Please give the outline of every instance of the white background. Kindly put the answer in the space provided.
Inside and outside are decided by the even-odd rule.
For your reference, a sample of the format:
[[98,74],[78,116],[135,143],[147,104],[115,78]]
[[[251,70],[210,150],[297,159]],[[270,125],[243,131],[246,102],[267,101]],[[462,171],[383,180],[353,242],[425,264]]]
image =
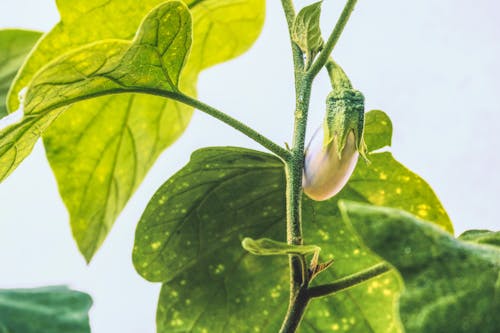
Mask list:
[[[500,3],[495,0],[424,0],[414,1],[382,0],[375,1],[361,0],[333,54],[351,78],[354,85],[365,94],[368,108],[384,109],[394,122],[393,152],[398,159],[427,180],[434,188],[454,222],[457,234],[472,228],[499,229],[500,179],[500,126],[497,120],[500,109]],[[158,186],[187,161],[191,151],[200,147],[215,145],[237,145],[261,149],[248,138],[198,112],[188,129],[178,142],[163,154],[118,220],[105,243],[90,266],[86,266],[71,237],[67,213],[59,197],[53,176],[44,156],[43,148],[39,143],[33,153],[0,187],[0,288],[29,287],[52,284],[64,284],[91,293],[95,302],[91,314],[93,333],[154,332],[154,318],[159,285],[146,282],[132,269],[131,254],[135,226],[148,200]],[[285,23],[278,0],[268,0],[268,14],[263,34],[250,52],[233,61],[206,71],[199,81],[199,98],[248,123],[277,142],[291,141],[293,98],[291,60]],[[59,20],[54,0],[0,0],[0,27],[18,27],[47,31]],[[328,86],[324,74],[314,88],[309,134],[321,123]],[[322,25],[325,36],[330,31],[344,1],[325,0]],[[301,6],[311,1],[295,1]]]

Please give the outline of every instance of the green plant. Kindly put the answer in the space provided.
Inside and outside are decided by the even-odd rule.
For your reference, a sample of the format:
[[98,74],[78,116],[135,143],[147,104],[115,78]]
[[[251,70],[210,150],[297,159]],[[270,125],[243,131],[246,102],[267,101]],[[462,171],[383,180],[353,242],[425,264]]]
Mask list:
[[62,286],[50,287],[31,289],[0,290],[0,332],[4,333],[17,332],[33,333],[38,332],[47,332],[62,333],[66,332],[85,333],[90,331],[88,311],[92,303],[90,296],[83,293],[70,290]]
[[[297,95],[292,147],[282,147],[230,116],[194,98],[195,84],[199,71],[242,53],[254,42],[262,27],[264,0],[227,1],[201,0],[185,1],[141,1],[110,1],[100,7],[96,2],[60,2],[62,23],[42,38],[28,58],[14,81],[6,104],[11,112],[20,106],[16,96],[27,86],[22,102],[23,120],[0,131],[0,179],[4,179],[30,152],[35,142],[42,136],[65,203],[70,213],[73,234],[84,257],[90,262],[116,218],[159,154],[184,131],[194,107],[236,128],[268,149],[272,154],[234,147],[205,148],[194,153],[189,163],[162,186],[149,203],[138,225],[133,256],[135,268],[146,280],[163,283],[157,314],[158,331],[240,332],[263,331],[295,332],[303,317],[301,329],[305,332],[345,330],[387,332],[406,330],[412,332],[474,332],[479,325],[483,332],[493,332],[498,325],[495,316],[499,309],[497,278],[499,269],[498,233],[473,232],[455,240],[450,220],[431,188],[386,152],[376,152],[391,144],[392,126],[389,118],[381,111],[364,112],[361,95],[353,89],[346,75],[330,56],[357,1],[348,1],[333,31],[324,42],[319,27],[320,2],[295,13],[291,1],[282,1],[290,32]],[[306,130],[312,82],[323,67],[331,77],[332,90],[325,118],[325,145],[341,156],[352,132],[356,153],[367,156],[367,161],[361,159],[345,187],[333,198],[319,203],[302,195]],[[27,51],[38,37],[34,32],[32,38],[18,48]],[[20,62],[14,62],[9,72],[16,72]],[[245,250],[270,257],[264,258],[249,255]],[[125,21],[121,16],[125,10],[129,13]],[[480,289],[473,283],[480,279]]]

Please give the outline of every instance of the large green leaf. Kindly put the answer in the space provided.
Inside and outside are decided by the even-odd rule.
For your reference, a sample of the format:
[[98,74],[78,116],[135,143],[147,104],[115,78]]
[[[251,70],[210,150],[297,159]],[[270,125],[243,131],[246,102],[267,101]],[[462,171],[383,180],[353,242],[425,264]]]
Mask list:
[[[282,163],[273,156],[246,149],[225,147],[204,149],[194,152],[189,164],[164,184],[152,199],[137,228],[133,259],[137,270],[147,279],[153,281],[169,281],[163,286],[158,307],[157,322],[158,332],[185,332],[194,331],[221,332],[225,326],[231,332],[250,332],[259,327],[265,332],[276,332],[280,322],[270,321],[268,327],[263,321],[262,314],[279,318],[286,306],[288,276],[282,273],[287,266],[287,258],[272,258],[264,264],[258,257],[249,254],[240,246],[244,236],[259,238],[264,235],[274,239],[284,239],[284,203],[282,199]],[[258,285],[263,275],[267,278]]]
[[390,119],[383,111],[373,110],[366,114],[364,139],[370,154],[368,164],[363,161],[358,162],[357,166],[345,189],[352,192],[352,198],[358,194],[357,201],[363,201],[382,206],[388,206],[405,210],[422,218],[428,219],[448,232],[453,233],[453,226],[450,219],[432,188],[421,178],[396,160],[390,152],[374,152],[391,145],[392,129],[392,123]]
[[[484,245],[471,239],[466,242],[458,240],[433,225],[407,213],[398,210],[349,202],[344,202],[341,206],[345,220],[351,223],[366,245],[391,264],[401,273],[405,286],[400,298],[400,312],[402,321],[408,333],[422,333],[445,332],[468,333],[478,332],[491,333],[498,332],[500,325],[500,287],[498,279],[500,275],[500,247],[496,245]],[[488,233],[490,237],[498,239],[498,233]]]
[[[162,282],[171,278],[194,265],[218,249],[225,250],[229,241],[242,253],[241,242],[242,238],[234,237],[239,230],[249,237],[259,238],[260,234],[249,233],[254,227],[260,232],[262,228],[266,228],[278,220],[282,223],[284,207],[276,206],[276,199],[282,196],[282,184],[276,181],[282,177],[283,164],[274,156],[246,149],[228,147],[202,149],[193,153],[190,162],[162,186],[152,198],[137,227],[133,257],[136,268],[145,278],[151,281]],[[269,209],[262,209],[262,215],[252,213],[257,207],[261,208],[268,200],[272,200],[269,205]],[[246,190],[241,196],[227,190],[239,187]],[[228,222],[224,228],[220,228],[221,219]]]
[[[81,100],[97,96],[121,92],[158,91],[179,95],[178,88],[179,76],[190,49],[192,32],[191,16],[186,6],[180,1],[170,1],[158,7],[150,13],[141,25],[136,36],[132,42],[113,40],[97,42],[68,53],[48,64],[34,76],[28,88],[24,104],[25,120],[3,131],[2,142],[0,149],[0,174],[6,176],[30,151],[38,136],[33,134],[33,129],[48,127],[53,119],[61,112],[61,108]],[[111,149],[111,154],[105,154],[99,159],[84,163],[76,162],[77,167],[70,181],[70,185],[81,184],[83,180],[75,177],[81,169],[93,175],[77,193],[82,195],[77,200],[67,202],[70,211],[76,213],[77,218],[72,219],[73,232],[83,254],[89,259],[104,239],[111,224],[136,184],[137,176],[134,171],[140,167],[136,156],[141,154],[136,146],[147,140],[135,136],[132,129],[141,128],[142,124],[139,118],[127,125],[130,116],[128,112],[121,120],[116,113],[114,123],[120,127],[125,128],[125,132],[114,133],[107,125],[99,127],[92,145],[94,149],[106,152]],[[61,193],[76,197],[75,193],[67,192],[68,188],[76,190],[65,183]],[[113,176],[117,174],[124,175],[120,185]],[[96,207],[95,203],[107,202],[104,207]],[[145,174],[142,169],[139,178]],[[92,189],[101,191],[88,191]],[[130,111],[130,107],[124,109]]]
[[[193,154],[189,163],[160,188],[147,207],[137,227],[133,257],[136,270],[149,281],[164,282],[159,302],[157,317],[159,332],[180,332],[199,331],[218,332],[277,331],[285,312],[288,298],[288,263],[286,258],[271,257],[261,258],[247,254],[240,245],[244,237],[260,238],[265,237],[280,241],[285,241],[284,169],[282,162],[272,155],[245,149],[224,147],[202,149]],[[331,297],[315,300],[310,306],[302,327],[303,332],[346,330],[354,332],[400,332],[400,326],[396,311],[396,301],[400,286],[395,272],[389,272],[361,285]],[[313,244],[321,247],[322,260],[335,259],[333,266],[317,278],[316,283],[330,282],[380,263],[380,259],[372,255],[356,240],[356,236],[343,223],[337,207],[337,199],[317,202],[304,198],[303,216],[306,245]],[[448,227],[449,221],[438,200],[425,182],[400,165],[387,153],[371,155],[372,164],[368,167],[363,160],[357,166],[357,175],[337,197],[370,202],[378,200],[377,194],[390,183],[405,186],[406,191],[386,196],[384,203],[412,210],[411,202],[424,193],[429,207],[427,214],[441,217],[441,224]],[[385,114],[379,111],[367,113],[366,135],[371,146],[380,146],[380,142],[390,142],[390,122]],[[361,174],[371,186],[362,186]],[[391,176],[379,178],[381,170]],[[421,189],[414,192],[413,187]]]
[[0,333],[7,333],[90,333],[88,313],[92,303],[91,299],[87,294],[71,290],[65,287],[44,287],[46,288],[26,289],[0,290]]
[[41,36],[41,32],[13,29],[9,29],[5,30],[0,30],[0,118],[4,117],[7,113],[6,102],[7,93],[16,74],[23,63],[26,57],[37,41]]
[[[16,110],[20,104],[16,97],[22,88],[28,86],[33,76],[45,65],[66,52],[93,42],[111,39],[131,40],[134,36],[141,21],[156,6],[166,1],[162,0],[145,0],[141,1],[129,0],[58,0],[57,4],[62,20],[47,34],[43,38],[29,58],[14,86],[8,100],[9,111]],[[232,58],[246,51],[252,44],[260,33],[264,17],[264,8],[265,4],[263,0],[182,0],[189,8],[193,16],[194,25],[193,32],[194,41],[191,59],[187,65],[187,72],[191,78],[196,78],[198,72],[205,68]]]
[[[159,57],[146,45],[134,44],[142,51],[136,54],[130,44],[117,39],[132,39],[141,18],[161,0],[135,1],[62,1],[58,3],[63,21],[46,35],[33,53],[16,83],[9,103],[11,110],[18,106],[13,94],[33,79],[35,72],[48,62],[53,61],[35,76],[35,80],[50,76],[57,77],[58,87],[45,85],[50,97],[56,93],[71,94],[75,101],[105,93],[116,88],[122,92],[135,86],[131,91],[137,92],[146,87],[170,92],[180,78],[178,87],[186,94],[193,96],[198,73],[203,69],[236,56],[248,49],[260,32],[263,22],[264,0],[223,1],[209,0],[186,1],[193,18],[191,56],[186,60],[183,56],[182,37],[175,35],[179,49],[168,46],[171,52],[161,58],[165,61],[159,66]],[[31,150],[32,146],[42,132],[54,121],[44,135],[44,142],[50,163],[55,173],[63,199],[70,213],[72,230],[81,251],[88,261],[101,244],[114,221],[161,152],[175,141],[187,126],[193,109],[178,102],[155,96],[129,93],[124,95],[110,95],[69,105],[63,114],[61,107],[37,121],[27,116],[14,135],[7,133],[3,142],[16,143],[7,153],[0,150],[0,161],[5,171],[0,166],[0,178],[5,177]],[[142,35],[146,43],[153,42],[155,32],[159,32],[159,44],[167,42],[170,34],[176,33],[177,23],[165,18],[164,27],[157,30],[152,16],[151,25],[142,27],[154,35]],[[121,65],[115,68],[110,80],[95,77],[112,68],[118,61]],[[162,72],[165,67],[175,72],[169,84]],[[58,107],[57,100],[44,98],[45,106]],[[186,65],[179,79],[177,71],[182,64]],[[82,74],[94,76],[82,82]],[[60,98],[65,106],[73,100]],[[43,98],[41,88],[34,98]],[[59,54],[69,51],[73,52],[56,59]],[[119,81],[110,82],[118,77]]]

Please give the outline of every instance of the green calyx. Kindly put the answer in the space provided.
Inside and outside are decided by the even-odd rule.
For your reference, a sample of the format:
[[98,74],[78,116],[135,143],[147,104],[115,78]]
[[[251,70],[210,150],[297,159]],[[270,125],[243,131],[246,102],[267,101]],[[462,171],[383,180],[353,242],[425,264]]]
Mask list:
[[348,135],[352,131],[355,137],[356,147],[360,155],[366,159],[366,147],[363,139],[364,123],[364,97],[362,93],[352,88],[344,88],[346,89],[334,90],[328,95],[326,102],[327,109],[325,119],[323,125],[324,132],[323,147],[325,148],[336,141],[337,154],[340,157],[345,146]]
[[332,90],[327,97],[326,104],[326,113],[323,125],[324,134],[323,145],[325,150],[331,143],[336,143],[337,154],[341,159],[341,154],[345,146],[348,135],[352,131],[355,137],[356,148],[360,155],[366,160],[366,146],[363,139],[364,125],[364,96],[360,91],[353,89],[349,79],[343,70],[334,60],[330,58],[325,66],[328,72],[332,86]]

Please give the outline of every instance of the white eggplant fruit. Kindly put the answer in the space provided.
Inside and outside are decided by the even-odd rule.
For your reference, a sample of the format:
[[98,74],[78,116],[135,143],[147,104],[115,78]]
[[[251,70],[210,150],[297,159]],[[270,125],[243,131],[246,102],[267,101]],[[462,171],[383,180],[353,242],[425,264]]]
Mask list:
[[359,154],[356,145],[356,139],[353,131],[349,132],[344,148],[339,156],[337,152],[338,140],[334,140],[326,147],[323,146],[323,137],[324,135],[323,128],[319,128],[313,136],[306,150],[304,168],[303,187],[304,193],[312,199],[318,201],[326,200],[332,197],[342,190],[352,174],[357,162]]
[[314,200],[319,201],[327,200],[341,191],[354,171],[359,155],[366,157],[363,135],[364,127],[364,97],[360,92],[351,88],[345,88],[329,93],[326,103],[327,108],[323,126],[316,131],[305,151],[305,156],[303,178],[303,187],[304,193]]

